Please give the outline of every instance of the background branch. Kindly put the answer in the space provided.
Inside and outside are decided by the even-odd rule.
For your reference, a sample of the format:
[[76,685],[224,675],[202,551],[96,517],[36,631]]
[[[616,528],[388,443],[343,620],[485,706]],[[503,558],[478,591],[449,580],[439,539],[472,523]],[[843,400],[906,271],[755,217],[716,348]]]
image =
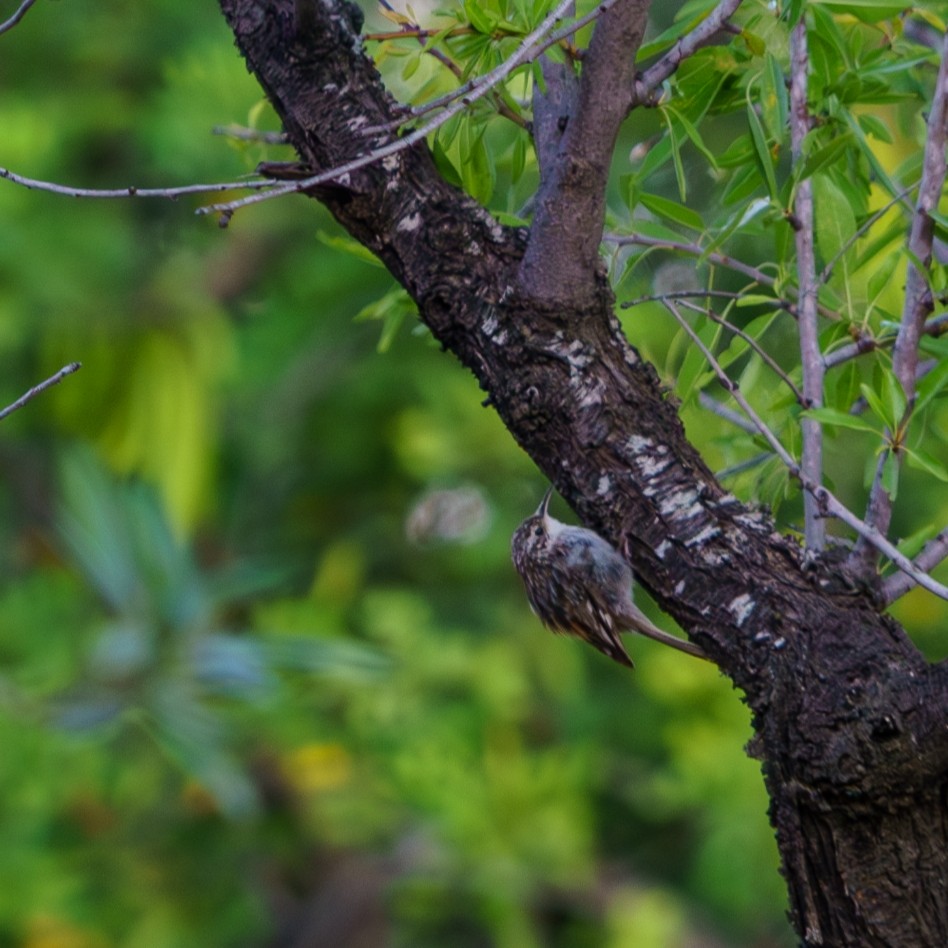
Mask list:
[[946,169],[945,147],[948,130],[948,34],[943,41],[942,54],[928,120],[921,181],[908,244],[909,258],[904,306],[900,327],[893,351],[893,370],[903,388],[907,402],[911,402],[914,394],[919,339],[926,319],[931,312],[933,304],[931,293],[925,273],[931,262],[934,222],[930,214],[937,209],[945,181]]
[[17,25],[36,0],[24,0],[14,13],[6,20],[0,23],[0,34],[4,33]]
[[18,399],[0,411],[0,420],[4,419],[22,407],[39,394],[57,384],[65,377],[81,369],[81,363],[74,362],[65,366],[52,376],[34,386]]
[[[798,303],[798,323],[803,381],[804,408],[821,408],[823,403],[823,361],[820,349],[817,304],[818,287],[815,264],[812,177],[805,177],[797,187],[793,211],[798,223],[794,231],[797,253]],[[790,121],[792,158],[795,164],[802,163],[804,142],[811,126],[807,94],[809,67],[806,18],[801,16],[791,33]],[[823,436],[821,423],[804,416],[801,420],[802,448],[801,469],[804,479],[815,485],[821,484],[823,477]],[[813,492],[804,494],[805,544],[808,550],[819,552],[825,544],[825,524]]]
[[873,526],[864,522],[854,514],[825,487],[809,480],[798,463],[743,396],[736,383],[731,380],[719,363],[670,300],[666,306],[702,353],[724,387],[731,395],[751,421],[758,433],[764,437],[787,468],[789,472],[816,501],[823,516],[832,516],[840,520],[887,557],[915,582],[941,598],[948,600],[948,588],[934,580],[902,554]]
[[[928,123],[921,182],[908,243],[909,259],[903,312],[892,355],[892,369],[903,389],[909,413],[914,402],[919,355],[919,342],[925,326],[925,322],[933,307],[932,295],[923,268],[927,270],[931,262],[934,222],[929,212],[937,209],[946,174],[945,147],[948,128],[948,36],[946,36]],[[888,532],[892,510],[891,499],[886,486],[885,471],[892,449],[885,447],[878,458],[867,505],[866,522],[884,535]],[[879,548],[864,535],[854,548],[850,561],[857,571],[868,576],[876,567],[874,550]]]
[[666,53],[655,63],[643,71],[635,83],[634,100],[636,104],[647,104],[651,102],[655,89],[675,72],[681,63],[699,49],[712,41],[717,33],[726,27],[729,19],[741,5],[742,0],[724,0],[692,30],[678,41],[670,51]]
[[[948,556],[948,529],[944,529],[934,538],[928,542],[913,562],[917,570],[927,573],[933,569]],[[904,572],[889,576],[882,584],[882,599],[885,604],[889,605],[916,586],[915,578]]]

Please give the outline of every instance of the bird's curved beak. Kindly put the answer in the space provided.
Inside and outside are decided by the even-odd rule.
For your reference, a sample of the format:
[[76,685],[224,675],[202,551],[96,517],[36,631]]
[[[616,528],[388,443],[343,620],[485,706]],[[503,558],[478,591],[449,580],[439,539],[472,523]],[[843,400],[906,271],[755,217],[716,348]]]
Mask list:
[[535,513],[535,516],[540,516],[545,519],[547,515],[548,506],[554,489],[552,484],[547,490],[542,500]]

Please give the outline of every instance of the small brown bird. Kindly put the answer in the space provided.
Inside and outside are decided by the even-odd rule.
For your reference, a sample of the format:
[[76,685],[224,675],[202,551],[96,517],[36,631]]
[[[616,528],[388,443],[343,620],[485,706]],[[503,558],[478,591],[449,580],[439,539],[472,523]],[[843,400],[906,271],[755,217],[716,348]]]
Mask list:
[[530,605],[543,624],[555,632],[574,635],[584,640],[620,664],[634,666],[618,635],[624,630],[631,630],[697,657],[708,658],[699,647],[659,629],[636,607],[632,599],[633,579],[631,569],[616,549],[591,529],[563,524],[548,514],[548,506],[553,490],[550,486],[535,513],[523,521],[513,535],[511,549],[513,562],[525,585]]

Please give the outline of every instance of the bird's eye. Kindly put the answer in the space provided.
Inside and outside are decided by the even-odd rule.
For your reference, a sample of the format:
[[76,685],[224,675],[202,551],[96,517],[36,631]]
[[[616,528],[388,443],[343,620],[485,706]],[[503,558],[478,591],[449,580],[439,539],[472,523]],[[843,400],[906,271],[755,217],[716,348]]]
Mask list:
[[544,528],[541,526],[537,526],[534,530],[534,536],[539,537],[543,536],[544,532]]

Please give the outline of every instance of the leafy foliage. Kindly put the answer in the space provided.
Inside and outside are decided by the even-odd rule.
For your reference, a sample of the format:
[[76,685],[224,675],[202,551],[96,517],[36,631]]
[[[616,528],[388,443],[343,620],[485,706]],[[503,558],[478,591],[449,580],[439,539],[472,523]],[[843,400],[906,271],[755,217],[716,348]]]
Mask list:
[[[408,327],[411,305],[310,203],[283,201],[240,215],[225,234],[186,215],[188,204],[81,204],[4,186],[0,191],[0,341],[4,404],[64,362],[81,359],[82,372],[2,424],[5,585],[0,600],[0,725],[4,738],[0,940],[20,945],[264,944],[285,904],[310,902],[344,878],[345,859],[383,870],[387,924],[396,945],[684,944],[696,908],[731,944],[788,944],[760,774],[740,750],[749,733],[744,708],[713,671],[636,641],[637,678],[536,627],[506,558],[509,533],[543,489],[496,419],[480,408],[474,383]],[[872,340],[871,352],[833,367],[817,417],[830,435],[829,474],[842,494],[859,499],[881,448],[900,440],[898,531],[917,550],[929,523],[944,522],[945,340],[927,338],[928,372],[911,412],[894,385],[889,352],[907,260],[903,241],[935,58],[891,2],[745,3],[734,40],[699,50],[668,82],[655,108],[635,113],[617,150],[606,251],[620,299],[709,290],[736,295],[719,310],[727,325],[695,314],[692,326],[792,452],[800,413],[763,351],[796,386],[794,246],[787,214],[800,181],[811,178],[816,196],[822,343],[829,356],[858,339]],[[281,149],[207,135],[213,124],[273,129],[274,121],[213,11],[167,0],[160,4],[37,7],[3,42],[0,163],[34,176],[94,186],[236,178]],[[423,103],[500,64],[552,7],[548,0],[450,4],[422,25],[410,13],[389,15],[395,26],[430,30],[370,44],[392,90]],[[698,394],[719,394],[706,361],[657,303],[648,300],[624,311],[626,331],[675,389],[690,434],[741,497],[777,505],[790,528],[799,521],[799,496],[764,442],[702,409]],[[539,175],[525,128],[536,69],[527,65],[469,112],[440,128],[431,145],[442,170],[507,221],[524,218]],[[812,128],[800,162],[791,162],[787,122],[788,33],[802,15],[810,26]],[[706,1],[657,7],[642,64],[667,50],[714,6]],[[944,617],[929,599],[907,597],[900,615],[920,633]],[[912,15],[944,29],[939,3],[927,2]],[[571,62],[575,47],[564,40],[551,54]],[[360,915],[341,898],[338,911],[354,926]],[[931,283],[943,293],[946,271],[936,264]]]

